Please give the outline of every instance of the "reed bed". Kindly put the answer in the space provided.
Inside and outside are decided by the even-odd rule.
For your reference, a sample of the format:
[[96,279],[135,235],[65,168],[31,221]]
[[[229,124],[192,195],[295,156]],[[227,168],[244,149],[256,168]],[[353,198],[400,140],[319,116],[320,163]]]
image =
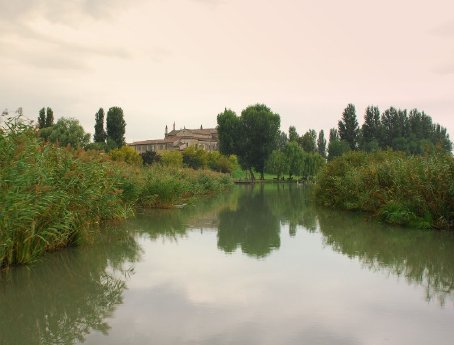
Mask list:
[[135,207],[171,207],[195,197],[220,191],[230,186],[232,182],[229,176],[202,170],[196,171],[189,169],[176,169],[158,166],[148,167],[131,166],[125,163],[111,161],[107,155],[94,151],[75,150],[43,143],[32,127],[13,121],[0,130],[0,268],[16,264],[30,263],[46,252],[92,240],[96,226],[99,222],[121,220],[133,215]]
[[343,209],[364,211],[373,213],[385,222],[427,229],[454,229],[454,158],[449,154],[438,154],[423,156],[409,156],[402,153],[385,151],[375,153],[355,152],[349,153],[327,164],[318,178],[317,195],[320,202],[324,205]]

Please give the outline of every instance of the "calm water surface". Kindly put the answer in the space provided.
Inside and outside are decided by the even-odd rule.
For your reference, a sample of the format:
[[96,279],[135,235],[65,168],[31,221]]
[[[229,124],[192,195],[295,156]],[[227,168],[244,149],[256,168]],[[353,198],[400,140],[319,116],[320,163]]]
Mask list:
[[201,344],[413,344],[454,344],[454,238],[452,234],[428,232],[383,226],[358,215],[317,208],[311,200],[310,191],[304,187],[271,185],[237,188],[231,193],[178,210],[158,210],[145,212],[134,219],[112,229],[94,245],[65,250],[49,255],[33,266],[17,268],[0,276],[0,344]]

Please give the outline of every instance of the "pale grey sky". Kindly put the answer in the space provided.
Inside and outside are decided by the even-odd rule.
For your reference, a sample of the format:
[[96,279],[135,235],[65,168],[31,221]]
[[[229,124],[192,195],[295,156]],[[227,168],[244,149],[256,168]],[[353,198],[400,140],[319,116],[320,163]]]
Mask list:
[[287,131],[289,125],[295,125],[300,134],[310,128],[327,130],[334,127],[348,103],[355,103],[361,123],[365,107],[370,104],[377,105],[383,110],[390,106],[423,110],[448,129],[452,138],[454,134],[454,1],[383,0],[379,1],[357,0],[134,0],[0,0],[0,110],[7,108],[13,111],[21,105],[29,118],[36,118],[40,107],[51,106],[57,118],[63,116],[77,117],[88,132],[93,133],[94,115],[99,107],[121,106],[125,113],[128,141],[163,137],[165,125],[181,127],[215,127],[217,114],[227,107],[239,113],[249,104],[264,103],[281,115],[281,128]]

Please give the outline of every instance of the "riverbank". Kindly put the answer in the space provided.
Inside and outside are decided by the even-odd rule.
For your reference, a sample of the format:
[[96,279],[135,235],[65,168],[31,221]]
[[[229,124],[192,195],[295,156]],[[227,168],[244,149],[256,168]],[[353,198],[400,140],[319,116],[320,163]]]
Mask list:
[[204,170],[197,170],[157,166],[149,167],[139,167],[120,162],[113,162],[107,155],[94,151],[76,150],[45,144],[37,136],[33,128],[16,122],[6,131],[0,132],[0,268],[17,264],[26,264],[35,260],[45,252],[90,241],[98,223],[120,220],[133,215],[136,207],[161,207],[166,208],[185,203],[194,198],[219,192],[232,185],[231,178],[227,175]]
[[411,156],[396,152],[382,151],[376,153],[354,152],[346,154],[328,163],[319,176],[317,188],[317,195],[319,202],[326,206],[349,210],[358,210],[372,213],[383,221],[388,223],[428,229],[454,229],[454,158],[448,154],[438,154],[422,156]]

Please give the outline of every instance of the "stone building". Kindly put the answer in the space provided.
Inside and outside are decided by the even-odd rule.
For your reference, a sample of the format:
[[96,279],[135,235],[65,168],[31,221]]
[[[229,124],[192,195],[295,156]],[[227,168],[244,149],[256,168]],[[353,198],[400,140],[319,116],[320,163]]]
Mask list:
[[209,151],[213,151],[218,150],[218,137],[216,128],[203,129],[201,125],[199,129],[185,129],[175,130],[175,124],[173,124],[173,130],[168,133],[168,128],[166,125],[164,139],[139,141],[127,144],[132,147],[139,153],[143,153],[147,151],[151,151],[158,152],[168,150],[174,150],[181,151],[188,147],[192,146]]

